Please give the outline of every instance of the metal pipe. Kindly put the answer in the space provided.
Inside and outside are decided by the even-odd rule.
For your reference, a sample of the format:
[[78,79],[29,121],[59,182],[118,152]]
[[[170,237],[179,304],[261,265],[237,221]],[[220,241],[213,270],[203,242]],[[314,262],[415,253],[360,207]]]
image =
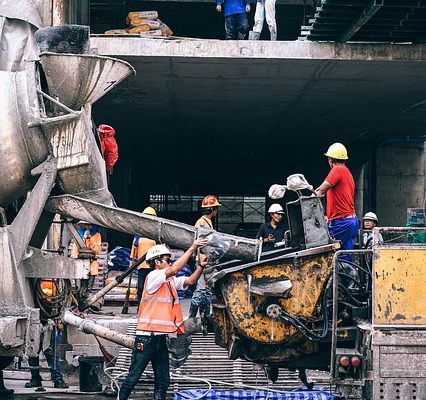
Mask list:
[[86,309],[90,306],[96,303],[99,299],[103,297],[109,292],[124,281],[124,279],[134,271],[138,266],[144,262],[146,258],[146,254],[145,254],[133,263],[131,267],[122,274],[118,276],[111,282],[106,286],[97,292],[91,297],[86,301],[82,308],[80,308],[80,311],[84,311]]
[[132,349],[133,347],[135,338],[131,336],[119,333],[115,331],[97,324],[94,320],[88,319],[83,319],[77,316],[70,311],[66,311],[64,315],[63,320],[66,324],[72,325],[76,327],[81,331],[88,334],[93,334],[107,340],[120,345],[124,347]]
[[[190,225],[170,220],[165,219],[99,203],[91,200],[71,195],[64,195],[50,198],[46,205],[46,209],[54,213],[58,213],[63,216],[87,221],[94,224],[130,234],[138,234],[151,239],[182,249],[187,249],[192,243],[198,229]],[[257,260],[260,252],[260,241],[228,234],[219,234],[231,243],[230,248],[226,254],[226,258],[233,258],[245,261],[250,261]],[[199,228],[200,231],[210,231],[205,229]]]
[[71,114],[77,114],[78,116],[79,112],[74,110],[73,110],[54,98],[45,93],[41,90],[40,89],[36,89],[38,93],[63,109]]

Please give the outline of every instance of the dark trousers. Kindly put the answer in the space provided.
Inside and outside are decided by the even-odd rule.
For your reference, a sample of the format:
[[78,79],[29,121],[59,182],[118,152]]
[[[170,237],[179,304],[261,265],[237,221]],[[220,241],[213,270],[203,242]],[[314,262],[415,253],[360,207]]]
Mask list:
[[227,40],[236,40],[239,38],[238,35],[239,34],[244,38],[247,33],[249,29],[249,25],[247,15],[247,13],[242,13],[240,14],[234,14],[225,16],[225,31]]
[[124,400],[128,399],[133,389],[140,379],[142,374],[150,361],[154,372],[154,394],[153,398],[156,400],[166,400],[166,393],[170,382],[169,373],[169,357],[166,340],[167,335],[158,335],[154,336],[136,336],[133,350],[132,361],[129,369],[129,373],[127,377],[120,388],[119,399]]
[[141,300],[145,282],[147,276],[151,270],[151,269],[146,268],[142,268],[137,271],[138,280],[137,289],[137,299],[139,303]]
[[[50,369],[51,378],[54,383],[60,379],[64,379],[60,369],[60,362],[56,351],[55,355],[54,348],[52,341],[50,345],[44,352],[45,357]],[[31,376],[36,379],[40,377],[39,356],[35,357],[29,357],[28,362],[31,372]]]

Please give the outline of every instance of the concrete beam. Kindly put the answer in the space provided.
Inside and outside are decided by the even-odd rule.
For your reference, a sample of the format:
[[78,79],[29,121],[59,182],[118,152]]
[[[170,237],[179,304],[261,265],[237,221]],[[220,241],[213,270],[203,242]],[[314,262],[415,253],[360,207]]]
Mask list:
[[349,44],[335,43],[322,43],[306,41],[231,41],[196,39],[173,39],[128,37],[124,36],[116,37],[106,37],[102,35],[92,35],[90,42],[92,50],[101,55],[113,55],[117,57],[176,57],[197,58],[268,59],[334,60],[363,61],[426,61],[426,49],[425,45],[365,44],[353,43]]

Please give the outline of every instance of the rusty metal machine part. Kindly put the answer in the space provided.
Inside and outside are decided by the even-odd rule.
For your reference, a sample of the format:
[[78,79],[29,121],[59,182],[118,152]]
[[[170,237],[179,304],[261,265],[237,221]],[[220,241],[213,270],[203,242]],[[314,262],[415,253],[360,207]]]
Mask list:
[[[317,350],[317,344],[306,339],[297,328],[283,319],[283,312],[290,316],[308,321],[317,318],[316,308],[332,271],[331,262],[336,247],[332,244],[320,248],[291,253],[278,258],[234,267],[227,270],[219,271],[220,277],[216,282],[217,276],[212,275],[211,280],[216,299],[213,303],[214,318],[218,326],[217,333],[218,344],[229,349],[236,346],[235,342],[240,340],[239,355],[248,360],[261,363],[277,363],[284,364]],[[278,291],[270,290],[271,281],[286,283]],[[266,287],[268,290],[259,290]],[[281,296],[276,295],[281,291]]]

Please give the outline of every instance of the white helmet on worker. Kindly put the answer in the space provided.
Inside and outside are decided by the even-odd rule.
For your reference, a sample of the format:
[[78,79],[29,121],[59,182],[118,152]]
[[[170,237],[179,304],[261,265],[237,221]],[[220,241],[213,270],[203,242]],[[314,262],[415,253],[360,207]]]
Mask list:
[[368,212],[364,215],[363,220],[368,220],[375,221],[376,223],[378,222],[378,218],[376,214],[373,212]]
[[271,205],[268,210],[268,213],[271,214],[277,213],[278,214],[284,214],[284,211],[281,205],[276,203],[275,203]]
[[157,258],[167,255],[171,256],[171,253],[169,249],[164,245],[160,244],[161,245],[155,245],[148,250],[146,254],[146,261],[148,262]]
[[155,216],[157,216],[156,210],[152,207],[149,206],[145,208],[142,213],[145,214]]
[[348,159],[348,155],[346,147],[343,144],[339,143],[334,143],[329,147],[327,151],[324,155],[331,158],[339,160],[346,160]]

